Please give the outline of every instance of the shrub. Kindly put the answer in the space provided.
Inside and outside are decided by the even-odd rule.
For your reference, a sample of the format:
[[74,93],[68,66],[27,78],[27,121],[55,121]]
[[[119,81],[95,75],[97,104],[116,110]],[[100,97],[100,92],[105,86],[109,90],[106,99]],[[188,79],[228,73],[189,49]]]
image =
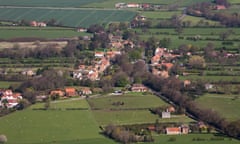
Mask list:
[[7,142],[7,137],[4,135],[0,135],[0,144],[3,144]]

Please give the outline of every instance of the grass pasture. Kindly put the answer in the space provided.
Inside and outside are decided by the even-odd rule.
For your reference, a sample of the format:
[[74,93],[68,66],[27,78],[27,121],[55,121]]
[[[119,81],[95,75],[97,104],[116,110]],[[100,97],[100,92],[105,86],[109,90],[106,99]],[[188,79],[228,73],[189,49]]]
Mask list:
[[64,0],[43,0],[39,1],[33,0],[20,0],[22,1],[16,0],[0,0],[0,5],[3,6],[20,6],[37,7],[80,7],[87,4],[97,2],[102,2],[106,0],[66,0],[68,1]]
[[220,25],[219,22],[205,19],[205,18],[190,16],[188,15],[183,18],[183,22],[186,21],[184,22],[189,21],[192,23],[189,25],[194,26],[202,24],[201,23],[201,22],[205,24],[208,23],[208,25],[213,26],[219,26]]
[[17,82],[12,82],[4,81],[0,81],[0,89],[10,88],[9,87],[9,86],[14,85],[18,85],[21,83]]
[[240,4],[240,1],[238,0],[228,0],[229,3],[234,4]]
[[[168,144],[191,144],[224,144],[228,143],[229,144],[238,144],[239,142],[238,140],[232,139],[223,135],[219,134],[215,133],[217,134],[197,134],[179,135],[161,135],[153,134],[153,139],[154,137],[155,142],[148,144],[157,144],[161,143]],[[196,138],[201,139],[198,141],[194,141],[194,139],[198,139]],[[170,140],[172,139],[173,141]],[[174,139],[176,140],[173,140]]]
[[[88,101],[91,107],[91,108],[102,109],[121,109],[134,108],[132,109],[141,108],[150,108],[162,106],[167,106],[168,104],[163,101],[159,98],[153,95],[147,94],[148,95],[144,95],[141,93],[136,93],[132,94],[131,93],[127,94],[118,96],[102,97],[90,99]],[[120,106],[114,106],[113,103],[115,102],[124,102],[124,105]]]
[[146,19],[170,19],[173,15],[177,15],[177,16],[181,15],[181,11],[143,11],[140,13],[148,18]]
[[[163,28],[159,29],[155,28],[147,29],[147,30],[143,32],[142,29],[136,29],[141,39],[146,41],[147,40],[152,36],[158,39],[168,38],[172,39],[169,47],[171,49],[179,48],[178,47],[183,44],[192,45],[196,46],[200,48],[204,48],[208,43],[214,43],[215,48],[218,49],[225,47],[226,50],[235,50],[239,48],[240,43],[238,39],[240,39],[239,35],[240,33],[240,29],[238,28],[222,28],[218,27],[220,28],[183,28],[183,32],[179,35],[177,33],[174,28]],[[234,33],[230,35],[227,39],[228,40],[232,40],[233,44],[234,45],[223,45],[219,38],[221,33],[227,32],[228,31],[233,31]],[[201,40],[196,40],[196,41],[186,39],[189,37],[194,37],[196,36],[200,36]],[[183,37],[183,39],[179,39],[179,36]],[[212,39],[217,39],[214,41],[210,39]]]
[[[44,38],[46,39],[57,38],[66,38],[78,36],[90,35],[90,34],[83,32],[78,32],[74,29],[70,28],[66,28],[50,27],[41,28],[37,27],[21,27],[3,26],[5,27],[0,27],[0,33],[4,33],[4,35],[0,35],[0,39],[8,39],[24,37]],[[1,48],[2,46],[2,45],[0,46]]]
[[[158,118],[160,123],[161,122],[181,122],[185,123],[192,122],[193,120],[183,115],[176,116],[172,116],[172,118],[168,119],[162,119],[157,115],[152,114],[149,110],[149,108],[164,106],[165,106],[169,105],[163,101],[159,98],[155,96],[150,94],[146,95],[139,93],[129,93],[124,95],[118,96],[109,96],[96,98],[88,99],[89,104],[96,119],[99,124],[99,125],[116,124],[121,125],[126,124],[147,123],[154,123]],[[120,106],[115,106],[112,104],[117,102],[124,102],[124,105]]]
[[[180,6],[186,6],[190,5],[194,3],[196,3],[196,1],[194,0],[186,0],[182,1],[182,0],[181,1],[177,0],[168,0],[170,1],[164,0],[147,0],[149,1],[143,0],[120,0],[122,1],[116,0],[105,0],[105,1],[93,3],[90,3],[86,5],[83,5],[83,7],[90,7],[107,8],[113,8],[116,2],[117,3],[121,2],[128,3],[149,3],[163,5],[167,5],[178,4]],[[205,2],[207,1],[208,2],[212,0],[198,0],[198,2]]]
[[240,112],[239,110],[240,100],[238,97],[238,95],[221,95],[211,94],[207,94],[197,99],[196,100],[197,103],[199,103],[199,105],[205,108],[209,108],[215,111],[216,111],[228,120],[233,120],[240,119]]
[[40,144],[61,143],[59,144],[80,143],[86,144],[95,143],[103,144],[114,143],[110,140],[105,138],[99,134],[100,131],[96,122],[92,114],[89,110],[65,110],[65,108],[88,108],[88,104],[84,99],[79,101],[74,101],[52,104],[52,108],[62,108],[62,110],[33,110],[33,108],[38,108],[43,107],[43,104],[38,104],[34,105],[23,111],[19,111],[11,114],[4,117],[0,118],[0,133],[6,135],[8,139],[8,144],[34,144],[32,143]]
[[72,27],[89,27],[90,25],[97,24],[107,24],[110,22],[116,22],[114,21],[122,22],[129,21],[133,19],[133,18],[136,14],[136,12],[128,11],[117,10],[87,9],[78,9],[70,8],[66,9],[50,8],[0,8],[0,20],[11,21],[20,21],[24,19],[25,20],[30,21],[34,20],[39,21],[47,21],[53,19],[54,19],[60,24],[63,26]]

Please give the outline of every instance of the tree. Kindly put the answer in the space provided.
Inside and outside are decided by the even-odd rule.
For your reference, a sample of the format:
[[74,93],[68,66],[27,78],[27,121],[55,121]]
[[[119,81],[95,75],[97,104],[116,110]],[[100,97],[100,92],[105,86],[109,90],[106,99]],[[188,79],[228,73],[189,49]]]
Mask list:
[[191,57],[190,58],[188,63],[190,67],[195,68],[201,69],[206,67],[206,64],[205,59],[201,56],[196,55]]
[[114,76],[115,86],[120,87],[125,87],[128,83],[129,85],[129,80],[127,75],[125,74],[127,73],[122,72],[120,72],[115,75]]
[[7,138],[6,135],[2,135],[4,134],[0,135],[0,144],[3,144],[7,142]]
[[160,46],[166,48],[168,48],[169,47],[171,43],[171,39],[169,38],[164,38],[160,40]]
[[7,108],[8,100],[7,99],[3,99],[1,102],[3,103],[4,108]]
[[50,108],[51,104],[50,98],[48,98],[45,103],[44,108],[47,110]]

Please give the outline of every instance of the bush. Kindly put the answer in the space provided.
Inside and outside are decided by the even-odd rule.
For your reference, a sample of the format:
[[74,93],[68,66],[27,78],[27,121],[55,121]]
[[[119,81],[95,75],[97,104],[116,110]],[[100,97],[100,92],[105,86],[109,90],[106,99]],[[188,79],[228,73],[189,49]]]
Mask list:
[[7,142],[7,137],[4,135],[0,135],[0,144],[3,144]]
[[175,141],[176,141],[176,137],[170,137],[168,141],[172,142]]

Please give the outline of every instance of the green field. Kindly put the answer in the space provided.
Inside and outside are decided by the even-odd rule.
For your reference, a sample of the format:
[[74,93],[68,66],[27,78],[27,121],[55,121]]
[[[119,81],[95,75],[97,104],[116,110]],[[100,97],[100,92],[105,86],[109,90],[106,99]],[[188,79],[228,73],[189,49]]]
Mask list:
[[190,26],[194,26],[198,25],[201,26],[201,24],[200,22],[204,23],[202,25],[206,25],[206,24],[210,26],[220,26],[219,22],[205,19],[205,18],[190,16],[188,15],[184,17],[182,21],[184,22],[188,21],[192,22],[190,24]]
[[83,5],[90,4],[88,3],[101,2],[106,0],[43,0],[39,1],[35,0],[20,0],[22,1],[16,0],[0,0],[0,5],[5,6],[24,6],[41,7],[81,7]]
[[[168,135],[161,135],[153,134],[153,137],[155,141],[154,143],[148,143],[151,144],[158,144],[162,143],[167,144],[227,144],[239,144],[239,141],[234,139],[232,139],[228,137],[217,134],[197,134],[179,135],[172,135],[174,136]],[[203,139],[198,141],[193,141],[193,139],[198,139],[196,138]],[[175,138],[175,141],[170,141],[171,138]],[[211,140],[211,139],[215,139],[216,140]]]
[[[239,40],[240,29],[238,28],[183,28],[183,32],[179,35],[177,33],[174,28],[150,28],[143,32],[142,29],[133,29],[138,33],[140,38],[145,41],[149,39],[149,38],[153,36],[158,39],[169,38],[171,39],[171,42],[169,48],[172,49],[178,48],[179,46],[184,44],[188,45],[192,45],[196,46],[200,48],[204,48],[208,43],[213,43],[217,50],[223,47],[226,47],[226,50],[237,49],[239,49],[238,48],[240,44]],[[219,40],[220,34],[228,31],[233,31],[234,33],[229,36],[228,39],[232,39],[233,45],[226,46],[221,43],[223,42]],[[189,37],[194,37],[196,36],[200,36],[201,40],[197,40],[195,41],[186,39]],[[217,39],[215,41],[211,40],[208,39],[211,38]],[[183,39],[179,39],[179,36],[183,37]]]
[[[238,97],[238,95],[221,95],[210,94],[206,94],[206,95],[199,97],[201,98],[196,99],[196,102],[200,104],[200,106],[201,106],[205,108],[209,108],[215,111],[216,111],[224,117],[229,120],[233,120],[240,119],[240,112],[239,110],[240,100]],[[237,98],[235,97],[237,96]]]
[[[118,96],[109,96],[89,99],[88,101],[90,105],[93,110],[92,111],[96,119],[100,125],[106,125],[111,123],[120,125],[125,124],[147,123],[154,123],[158,118],[160,122],[181,122],[185,123],[192,122],[193,120],[183,115],[175,116],[169,119],[162,119],[157,115],[152,114],[149,110],[149,108],[159,107],[163,106],[167,106],[168,104],[163,101],[159,98],[155,96],[150,94],[146,95],[139,93],[129,93],[124,95]],[[119,106],[115,106],[112,104],[117,102],[122,102],[125,104],[123,105]]]
[[12,82],[4,81],[0,81],[0,89],[3,88],[9,88],[9,86],[13,85],[17,85],[21,83],[17,82]]
[[[167,106],[168,104],[163,101],[159,98],[153,95],[147,94],[148,95],[144,95],[141,93],[137,93],[131,94],[132,93],[118,96],[102,97],[90,99],[88,100],[91,107],[91,108],[104,109],[117,109],[136,108],[150,108],[162,106]],[[124,102],[124,105],[120,106],[114,106],[113,103],[118,101],[120,102]]]
[[[104,0],[106,1],[91,3],[81,6],[84,7],[89,7],[106,8],[113,8],[115,4],[120,2],[129,3],[148,3],[162,5],[167,5],[178,4],[180,6],[186,6],[190,5],[194,3],[196,3],[196,1],[194,0],[186,0],[182,1],[178,0],[169,0],[171,1],[163,0],[147,0],[149,1],[143,0],[120,0],[122,1],[116,0]],[[198,2],[203,2],[208,1],[208,2],[212,0],[198,0]]]
[[179,15],[177,16],[181,15],[181,11],[143,11],[140,13],[148,18],[146,19],[169,19],[174,15]]
[[211,76],[206,76],[194,75],[190,75],[188,76],[181,76],[180,79],[185,80],[194,80],[192,81],[201,80],[207,82],[220,82],[218,81],[229,82],[233,81],[236,82],[240,82],[240,77],[238,76],[213,76],[215,75]]
[[0,39],[8,39],[24,37],[28,37],[43,38],[66,38],[70,37],[81,36],[90,35],[90,34],[83,32],[76,32],[75,29],[65,28],[57,28],[47,27],[43,28],[25,27],[16,27],[8,26],[10,27],[3,26],[5,27],[0,27],[0,33],[4,33],[4,35],[0,35]]
[[228,0],[229,3],[234,4],[240,4],[240,1],[238,0]]
[[71,8],[67,9],[53,8],[0,8],[0,20],[11,21],[15,21],[15,22],[23,20],[23,19],[29,21],[35,20],[38,21],[47,21],[49,20],[54,19],[58,22],[57,23],[63,26],[74,27],[89,27],[90,25],[97,24],[107,24],[110,22],[123,22],[132,20],[133,18],[136,14],[136,12],[128,11],[117,10],[85,9],[77,9]]
[[30,144],[35,143],[39,144],[62,143],[60,144],[79,143],[88,144],[95,143],[103,143],[101,144],[109,143],[113,143],[113,142],[99,134],[100,130],[97,123],[94,118],[90,110],[66,110],[66,108],[88,108],[88,103],[84,100],[79,101],[75,101],[63,102],[52,104],[52,108],[61,108],[61,110],[32,110],[35,108],[43,107],[43,104],[38,104],[34,105],[23,111],[19,111],[4,117],[0,118],[0,133],[6,135],[8,139],[8,144]]

